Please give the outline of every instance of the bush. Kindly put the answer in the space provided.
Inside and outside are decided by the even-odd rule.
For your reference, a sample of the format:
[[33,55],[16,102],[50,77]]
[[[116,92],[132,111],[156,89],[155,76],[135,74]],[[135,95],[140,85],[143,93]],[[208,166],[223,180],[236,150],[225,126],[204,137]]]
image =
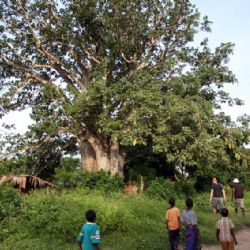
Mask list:
[[61,167],[55,169],[55,173],[54,178],[56,182],[59,186],[68,187],[74,187],[78,186],[78,183],[82,181],[82,171],[83,170],[79,169],[79,159],[74,159],[70,157],[64,157],[66,158],[62,158],[60,162]]
[[192,179],[186,180],[182,178],[179,179],[181,180],[175,183],[175,188],[178,195],[178,197],[183,198],[192,197],[196,194],[195,185],[195,180]]
[[60,186],[69,188],[74,187],[83,187],[91,189],[95,188],[100,190],[109,191],[115,191],[121,189],[123,185],[123,181],[122,177],[118,176],[119,175],[112,176],[108,173],[107,173],[102,170],[98,172],[85,172],[81,169],[78,168],[79,164],[79,160],[70,158],[64,158],[61,162],[61,167],[56,169],[55,172],[54,178],[57,184]]
[[54,194],[46,195],[39,191],[34,193],[26,198],[23,203],[18,217],[14,217],[12,221],[12,226],[8,228],[8,232],[1,236],[1,227],[0,230],[0,240],[6,240],[9,242],[22,241],[27,238],[32,239],[39,239],[43,241],[51,241],[51,235],[53,235],[53,239],[61,239],[67,243],[74,243],[82,225],[86,222],[85,213],[88,209],[94,209],[97,213],[97,222],[101,228],[102,236],[107,235],[113,232],[126,232],[135,221],[135,217],[132,210],[117,201],[123,197],[121,194],[114,197],[110,196],[109,198],[104,197],[102,192],[98,191],[93,191],[89,193],[84,190],[78,189],[76,190],[68,190],[68,192],[62,192],[59,197],[56,193]]
[[6,159],[2,160],[1,158],[1,162],[0,175],[13,174],[30,173],[30,169],[27,168],[27,158],[25,157],[19,157],[21,158]]
[[19,191],[15,189],[11,186],[1,186],[0,189],[0,221],[4,220],[2,219],[7,219],[16,215],[19,211],[20,210],[22,201]]
[[[102,240],[102,249],[116,250],[133,249],[165,249],[167,237],[164,218],[165,210],[169,206],[166,201],[161,200],[150,199],[143,194],[135,196],[128,196],[124,195],[119,192],[114,192],[106,196],[102,191],[77,188],[75,189],[64,189],[59,192],[55,190],[47,194],[45,190],[38,190],[33,192],[28,196],[22,197],[22,205],[18,215],[0,224],[0,250],[19,249],[37,250],[52,249],[59,249],[66,250],[77,249],[77,243],[75,240],[83,223],[85,223],[85,212],[89,209],[94,209],[97,213],[97,222],[100,226]],[[219,215],[211,216],[211,209],[208,203],[208,194],[204,193],[194,197],[194,210],[197,214],[203,244],[215,242],[214,231],[214,227]],[[234,218],[234,223],[237,229],[244,225],[250,225],[250,220],[249,216],[239,216]],[[181,211],[185,206],[185,199],[177,199],[176,202]],[[250,193],[246,193],[246,207],[250,207]],[[166,182],[175,187],[175,183],[167,181],[163,179],[162,182]],[[231,213],[233,213],[233,207],[229,207]]]
[[150,168],[148,164],[144,162],[137,165],[133,165],[132,168],[131,166],[127,172],[125,170],[125,180],[126,182],[131,181],[134,183],[140,184],[141,178],[143,178],[145,185],[148,186],[148,183],[154,179],[156,178],[157,171],[153,168]]
[[83,179],[81,183],[80,182],[80,186],[90,188],[96,188],[100,190],[106,191],[113,191],[121,189],[123,185],[123,181],[122,177],[118,176],[119,175],[112,176],[109,174],[101,170],[102,171],[100,171],[96,173],[88,172],[84,172],[83,175]]
[[199,192],[209,192],[211,188],[211,177],[209,176],[210,177],[204,176],[197,176],[196,179],[196,181],[194,185],[196,190]]
[[181,182],[175,182],[168,180],[164,179],[163,177],[159,177],[159,178],[154,179],[150,184],[146,191],[146,194],[151,198],[163,199],[167,200],[171,197],[180,198],[192,197],[195,193],[195,189],[193,183],[184,182],[180,181]]
[[146,191],[146,194],[151,198],[164,199],[166,200],[170,198],[171,197],[178,197],[178,194],[175,189],[175,185],[174,182],[167,180],[162,177],[160,177],[155,179],[150,183],[150,184]]
[[74,205],[74,201],[64,200],[63,201],[60,197],[43,195],[39,196],[36,192],[36,196],[30,198],[25,201],[22,207],[20,221],[21,226],[22,224],[22,233],[21,237],[37,238],[50,239],[51,235],[55,238],[59,239],[61,237],[67,242],[72,242],[77,234],[77,230],[76,225],[79,223],[80,219],[79,211],[81,211],[81,208],[79,204]]

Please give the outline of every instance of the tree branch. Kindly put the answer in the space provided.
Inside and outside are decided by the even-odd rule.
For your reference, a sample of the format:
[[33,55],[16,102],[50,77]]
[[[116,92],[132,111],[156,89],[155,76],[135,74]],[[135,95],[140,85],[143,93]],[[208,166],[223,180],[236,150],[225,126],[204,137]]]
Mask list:
[[27,76],[29,79],[33,79],[42,84],[51,86],[54,89],[61,95],[61,99],[65,104],[70,102],[69,101],[69,100],[62,91],[59,87],[49,80],[46,80],[39,75],[37,73],[30,69],[20,65],[18,65],[12,61],[11,61],[4,57],[4,56],[1,52],[1,57],[6,64],[18,70],[27,74],[29,75]]
[[[43,48],[41,44],[41,40],[37,37],[32,27],[31,22],[29,16],[27,12],[24,8],[20,0],[18,0],[18,2],[22,10],[22,14],[28,26],[30,32],[35,42],[36,48],[37,50],[41,55],[46,57],[51,62],[54,67],[66,82],[72,86],[76,91],[79,91],[75,86],[73,82],[74,81],[79,84],[80,80],[78,77],[76,77],[74,73],[69,69],[65,69],[65,65],[61,61],[56,55]],[[69,78],[68,76],[69,74]]]

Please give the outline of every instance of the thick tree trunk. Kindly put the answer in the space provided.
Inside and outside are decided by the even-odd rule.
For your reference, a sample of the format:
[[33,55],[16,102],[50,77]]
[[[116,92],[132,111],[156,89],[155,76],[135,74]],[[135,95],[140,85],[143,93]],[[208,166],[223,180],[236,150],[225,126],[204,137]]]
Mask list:
[[112,176],[116,174],[123,176],[123,170],[125,155],[120,152],[120,148],[119,143],[117,139],[110,140],[110,144],[103,146],[105,144],[101,142],[100,139],[92,135],[88,137],[88,140],[82,141],[80,144],[80,149],[82,161],[82,168],[87,171],[98,171],[102,170],[106,172],[110,172]]
[[117,174],[117,173],[122,176],[123,174],[123,169],[125,161],[125,154],[123,154],[120,150],[120,146],[118,141],[116,138],[112,140],[110,152],[110,171],[112,175]]
[[89,142],[85,139],[81,138],[81,139],[79,142],[80,147],[81,163],[81,168],[84,170],[92,172],[97,172],[98,170],[98,169],[95,152],[93,148]]

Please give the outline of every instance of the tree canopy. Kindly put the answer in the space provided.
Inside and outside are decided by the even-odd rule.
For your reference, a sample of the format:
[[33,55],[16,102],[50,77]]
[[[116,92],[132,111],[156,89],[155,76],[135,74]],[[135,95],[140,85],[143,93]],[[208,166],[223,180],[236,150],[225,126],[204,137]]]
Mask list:
[[227,65],[233,50],[233,43],[222,43],[213,51],[209,48],[207,38],[198,44],[193,43],[196,33],[210,31],[210,23],[207,17],[201,18],[199,12],[189,0],[148,1],[132,0],[90,0],[86,1],[76,0],[26,0],[1,0],[0,5],[0,70],[1,74],[0,85],[1,100],[0,117],[12,110],[22,110],[29,106],[33,107],[31,116],[36,122],[25,137],[29,149],[36,149],[43,145],[47,147],[45,151],[51,151],[48,144],[63,150],[73,143],[79,145],[83,168],[90,171],[106,170],[113,174],[122,173],[129,148],[139,145],[151,145],[152,152],[166,155],[167,162],[173,163],[184,171],[204,173],[208,167],[212,168],[220,164],[226,165],[234,161],[239,162],[243,157],[240,150],[249,140],[248,117],[242,118],[242,126],[237,126],[231,122],[229,116],[213,111],[220,108],[221,103],[242,104],[240,100],[231,98],[223,89],[224,84],[236,82],[236,78]]

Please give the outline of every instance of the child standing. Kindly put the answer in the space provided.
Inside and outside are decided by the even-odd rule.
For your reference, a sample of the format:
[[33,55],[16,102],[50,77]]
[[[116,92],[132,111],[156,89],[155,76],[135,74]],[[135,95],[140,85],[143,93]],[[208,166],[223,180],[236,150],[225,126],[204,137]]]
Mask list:
[[87,222],[82,226],[81,231],[78,237],[77,236],[77,241],[79,241],[79,246],[81,250],[83,249],[86,250],[100,250],[100,246],[99,245],[101,241],[100,236],[99,226],[95,223],[96,218],[96,214],[94,210],[88,210],[86,213],[86,218]]
[[187,199],[186,202],[186,208],[182,213],[181,218],[181,222],[184,226],[185,224],[185,249],[188,250],[194,250],[201,249],[200,240],[199,230],[197,224],[197,217],[195,213],[192,209],[193,205],[193,200],[191,199]]
[[166,217],[166,227],[168,231],[170,247],[171,250],[178,250],[179,248],[180,232],[179,234],[180,224],[180,213],[178,208],[176,207],[175,206],[175,200],[174,198],[170,198],[169,201],[170,207],[167,209],[165,219]]
[[228,218],[228,213],[229,215],[228,209],[224,208],[221,211],[222,218],[216,223],[216,236],[217,240],[221,242],[221,244],[222,250],[232,250],[236,249],[234,247],[235,243],[237,246],[237,242],[234,231],[234,225],[232,221]]

